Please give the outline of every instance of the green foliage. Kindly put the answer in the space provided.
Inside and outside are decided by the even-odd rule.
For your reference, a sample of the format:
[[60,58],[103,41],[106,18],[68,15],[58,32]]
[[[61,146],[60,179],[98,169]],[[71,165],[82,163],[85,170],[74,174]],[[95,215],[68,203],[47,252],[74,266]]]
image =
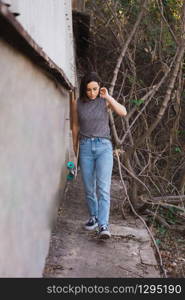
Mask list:
[[136,0],[115,0],[115,2],[119,3],[121,8],[125,9],[125,10],[129,8],[133,8],[137,6],[138,4],[139,6],[139,2]]
[[179,148],[178,146],[174,148],[174,150],[176,153],[180,153],[181,151],[180,146]]
[[159,237],[155,239],[157,240],[155,240],[157,245],[160,246],[162,245],[162,241],[167,232],[166,226],[165,228],[162,224],[157,223],[156,225],[155,223],[155,227],[157,231],[157,237]]
[[162,225],[160,224],[158,224],[157,228],[160,234],[160,235],[164,235],[165,234],[167,229]]
[[[159,210],[159,215],[164,218],[167,223],[170,224],[176,224],[177,220],[177,214],[178,208],[171,206],[170,206],[166,208],[161,207]],[[163,225],[159,224],[158,227],[158,229],[161,234],[165,233],[166,229]]]
[[157,245],[159,246],[161,244],[161,240],[159,239],[157,239],[155,240]]
[[135,100],[131,100],[129,101],[139,107],[140,105],[144,103],[144,100],[142,99],[137,99],[139,100],[133,99]]
[[168,223],[173,224],[177,223],[176,222],[176,217],[175,212],[176,212],[174,207],[169,207],[167,211],[166,218],[168,222]]
[[180,16],[180,12],[183,5],[183,0],[163,0],[163,4],[166,9],[168,7],[171,13],[172,16],[173,14],[173,17],[178,19]]
[[185,130],[179,130],[181,129],[177,130],[177,134],[180,136],[184,136],[185,134]]

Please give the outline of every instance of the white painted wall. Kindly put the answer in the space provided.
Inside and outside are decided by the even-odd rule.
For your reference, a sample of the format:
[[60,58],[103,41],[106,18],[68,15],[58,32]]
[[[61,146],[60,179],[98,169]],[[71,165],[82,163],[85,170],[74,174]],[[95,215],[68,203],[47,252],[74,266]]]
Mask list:
[[68,93],[47,77],[40,68],[35,65],[27,58],[4,42],[0,40],[0,70],[4,70],[0,82],[0,277],[41,277],[49,247],[50,236],[53,223],[56,219],[56,214],[60,197],[60,190],[63,190],[66,179],[66,164],[69,159],[69,97]]
[[13,12],[17,12],[21,14],[16,18],[35,41],[54,62],[61,68],[62,68],[73,85],[75,85],[75,66],[74,61],[73,42],[72,19],[72,13],[71,0],[7,0],[4,2],[11,4],[10,10]]

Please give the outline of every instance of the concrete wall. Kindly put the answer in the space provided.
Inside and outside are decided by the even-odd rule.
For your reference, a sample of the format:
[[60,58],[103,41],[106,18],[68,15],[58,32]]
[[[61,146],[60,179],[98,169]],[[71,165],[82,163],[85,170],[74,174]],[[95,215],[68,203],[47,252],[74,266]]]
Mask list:
[[9,10],[20,14],[16,18],[35,41],[44,51],[57,65],[63,69],[65,73],[68,77],[72,84],[75,85],[75,77],[73,44],[72,23],[72,13],[71,0],[8,0],[3,1],[11,5]]
[[40,68],[31,63],[29,59],[20,54],[3,41],[0,40],[0,68],[1,72],[0,89],[0,277],[41,277],[49,247],[49,242],[52,226],[55,219],[58,206],[59,193],[64,184],[66,175],[65,163],[68,159],[69,143],[69,101],[67,92],[56,86],[54,82],[45,75]]

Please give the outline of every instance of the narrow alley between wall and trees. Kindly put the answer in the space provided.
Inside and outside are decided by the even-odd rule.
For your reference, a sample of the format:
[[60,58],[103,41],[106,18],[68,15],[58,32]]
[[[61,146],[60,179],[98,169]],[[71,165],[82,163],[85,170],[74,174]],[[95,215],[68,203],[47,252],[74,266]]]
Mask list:
[[[64,216],[62,209],[59,213],[57,226],[53,233],[51,246],[44,274],[46,277],[59,276],[77,277],[82,275],[86,277],[96,276],[161,277],[185,277],[185,203],[185,127],[184,123],[185,109],[184,77],[185,29],[185,1],[173,0],[113,1],[87,0],[85,11],[81,19],[81,26],[74,28],[76,42],[77,54],[76,61],[79,80],[86,69],[94,70],[99,73],[110,93],[119,102],[125,105],[128,110],[128,114],[124,120],[110,111],[110,122],[114,148],[114,164],[112,190],[120,189],[119,197],[112,193],[112,220],[113,240],[106,245],[107,259],[102,252],[102,245],[92,243],[96,237],[91,234],[81,238],[82,231],[80,225],[84,216],[82,212],[78,211],[82,196],[75,189],[75,180],[71,188],[75,194],[68,194],[67,206],[64,201]],[[148,270],[141,254],[149,236],[150,242]],[[122,263],[130,246],[132,250],[132,257],[128,254],[127,266]],[[142,242],[138,236],[145,229],[147,233]],[[123,228],[130,228],[130,235],[125,233]],[[88,265],[88,260],[80,261],[86,257],[94,263]],[[95,255],[96,251],[102,259],[102,264]],[[63,259],[59,254],[58,249],[63,249]],[[65,246],[68,240],[71,252]],[[78,238],[74,238],[74,228]],[[135,255],[140,260],[134,262]],[[131,228],[139,231],[133,233]],[[120,248],[124,249],[124,253],[120,252]],[[82,26],[86,31],[81,32]]]

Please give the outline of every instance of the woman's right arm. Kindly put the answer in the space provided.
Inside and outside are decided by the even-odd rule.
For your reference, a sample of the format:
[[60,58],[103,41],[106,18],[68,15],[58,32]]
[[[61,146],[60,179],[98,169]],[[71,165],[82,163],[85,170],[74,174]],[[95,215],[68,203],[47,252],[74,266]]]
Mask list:
[[74,99],[72,101],[72,132],[73,144],[73,148],[76,156],[77,156],[78,144],[79,127],[78,117],[77,110],[77,101],[78,100]]

